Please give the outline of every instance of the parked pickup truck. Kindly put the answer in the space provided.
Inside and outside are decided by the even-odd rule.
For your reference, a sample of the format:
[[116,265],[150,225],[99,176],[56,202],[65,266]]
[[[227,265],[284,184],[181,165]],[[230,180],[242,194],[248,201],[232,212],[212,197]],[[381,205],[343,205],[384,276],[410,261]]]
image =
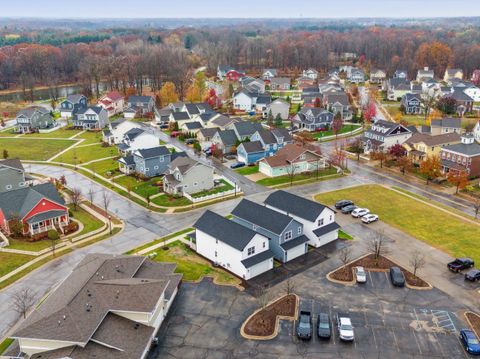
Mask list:
[[474,262],[472,259],[468,258],[458,258],[453,261],[447,264],[449,270],[453,271],[454,272],[458,272],[465,269],[471,268],[474,266]]
[[313,328],[311,312],[307,311],[300,311],[300,314],[297,326],[297,336],[299,339],[306,340],[310,340],[312,336]]

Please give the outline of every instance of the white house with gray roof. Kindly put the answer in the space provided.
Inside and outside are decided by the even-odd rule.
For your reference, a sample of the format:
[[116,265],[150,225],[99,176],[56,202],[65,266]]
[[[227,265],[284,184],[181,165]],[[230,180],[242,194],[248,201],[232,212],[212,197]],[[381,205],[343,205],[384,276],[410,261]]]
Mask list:
[[269,242],[268,238],[244,226],[215,213],[207,210],[197,221],[193,226],[195,230],[194,240],[197,253],[241,278],[247,280],[273,269],[273,262],[274,254],[269,248]]
[[384,152],[389,150],[389,148],[397,144],[402,144],[412,136],[411,130],[401,124],[378,119],[368,130],[365,131],[363,140],[365,153],[369,153],[372,151],[380,151]]
[[142,128],[141,123],[128,120],[124,118],[119,119],[109,123],[107,129],[103,130],[103,141],[110,145],[116,145],[121,143],[124,139],[124,135],[129,131],[135,128]]
[[39,130],[52,128],[56,125],[51,115],[50,111],[43,107],[39,106],[31,106],[26,108],[19,111],[15,119],[15,132],[26,133],[38,132]]
[[282,190],[279,190],[269,195],[264,202],[267,207],[284,214],[292,218],[303,225],[303,233],[308,239],[308,244],[317,248],[338,239],[338,231],[340,227],[335,221],[335,211],[332,209],[322,204],[290,193]]
[[72,121],[74,127],[80,128],[84,130],[90,130],[103,129],[109,123],[108,118],[108,113],[103,107],[99,106],[89,106],[91,107],[82,108],[78,111],[74,111]]
[[88,104],[87,97],[81,94],[72,94],[68,95],[66,99],[60,103],[59,108],[61,118],[66,119],[71,118],[75,111],[82,109],[87,108]]
[[172,160],[172,157],[176,157],[182,154],[184,155],[184,152],[173,154],[172,155],[166,146],[157,146],[149,149],[139,149],[132,152],[132,153],[118,159],[119,165],[119,170],[123,173],[127,174],[138,173],[146,177],[154,177],[165,173],[169,164]]
[[184,157],[178,157],[169,164],[163,180],[163,184],[164,192],[174,195],[182,195],[185,193],[192,194],[211,189],[214,187],[214,172],[213,168],[190,158],[186,156]]
[[89,358],[145,359],[152,344],[177,294],[182,275],[175,272],[176,264],[155,262],[143,256],[118,256],[107,254],[87,254],[72,271],[32,312],[10,335],[16,341],[3,355],[19,358],[22,352],[30,359]]
[[264,112],[265,116],[269,116],[271,114],[273,117],[275,120],[279,115],[282,120],[287,120],[289,117],[290,107],[290,103],[282,99],[279,98],[274,100],[269,104]]
[[159,146],[159,138],[153,133],[149,130],[137,127],[134,127],[124,133],[123,137],[122,142],[117,145],[117,147],[122,155],[130,154],[137,150],[154,148]]

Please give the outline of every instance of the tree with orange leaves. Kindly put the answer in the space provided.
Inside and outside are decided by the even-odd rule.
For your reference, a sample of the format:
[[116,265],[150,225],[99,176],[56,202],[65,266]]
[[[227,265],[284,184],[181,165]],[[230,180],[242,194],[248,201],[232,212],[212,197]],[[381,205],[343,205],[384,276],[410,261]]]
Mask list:
[[456,194],[458,194],[459,189],[464,189],[468,184],[468,175],[467,171],[462,171],[450,170],[447,175],[447,181],[452,184],[456,186]]
[[438,41],[436,41],[431,43],[427,42],[422,43],[418,49],[415,54],[415,61],[418,67],[430,67],[434,70],[437,75],[443,75],[446,69],[453,61],[454,56],[451,48],[447,45]]
[[440,176],[441,172],[441,163],[440,158],[437,154],[433,156],[428,156],[425,160],[421,162],[420,166],[419,171],[421,174],[425,175],[427,185],[428,185],[430,181]]
[[165,106],[171,103],[177,102],[179,99],[179,97],[176,90],[175,84],[172,82],[165,82],[161,88],[158,94],[158,95],[160,99],[161,106]]

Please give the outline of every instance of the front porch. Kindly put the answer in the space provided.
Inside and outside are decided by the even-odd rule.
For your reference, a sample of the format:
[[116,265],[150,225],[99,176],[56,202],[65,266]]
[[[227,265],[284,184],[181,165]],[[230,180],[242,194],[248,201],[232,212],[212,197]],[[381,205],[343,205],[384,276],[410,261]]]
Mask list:
[[55,230],[61,233],[64,232],[63,228],[69,224],[69,216],[67,212],[61,211],[53,211],[58,213],[43,214],[39,214],[32,217],[27,220],[24,229],[24,235],[29,235],[31,236],[47,232],[50,230]]

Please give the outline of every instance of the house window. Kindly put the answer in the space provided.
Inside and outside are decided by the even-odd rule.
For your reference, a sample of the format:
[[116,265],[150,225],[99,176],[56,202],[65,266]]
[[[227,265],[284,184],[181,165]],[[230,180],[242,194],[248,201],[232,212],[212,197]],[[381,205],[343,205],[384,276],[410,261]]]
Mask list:
[[330,222],[332,219],[332,215],[330,215]]
[[198,182],[194,182],[193,185],[194,187],[198,186]]
[[6,185],[6,188],[7,190],[12,189],[12,185]]
[[156,171],[159,167],[158,166],[154,166],[154,168]]
[[187,187],[188,189],[188,185],[186,183],[183,187],[186,189]]
[[164,162],[164,156],[160,156],[159,158],[159,162]]
[[267,247],[266,246],[266,242],[263,242],[263,248]]
[[292,231],[289,231],[285,233],[285,240],[289,240],[292,239]]
[[254,254],[255,252],[255,247],[251,247],[247,249],[247,253],[249,256]]
[[297,235],[301,235],[302,233],[302,227],[298,227],[297,233],[299,234]]
[[215,257],[217,257],[217,251],[215,251]]
[[318,222],[318,226],[322,226],[324,223],[324,219],[322,218],[323,219],[319,219]]
[[218,244],[218,239],[216,239],[216,244]]
[[149,168],[145,168],[145,171],[148,172],[149,170]]
[[252,227],[253,230],[257,230],[258,226],[254,224]]

